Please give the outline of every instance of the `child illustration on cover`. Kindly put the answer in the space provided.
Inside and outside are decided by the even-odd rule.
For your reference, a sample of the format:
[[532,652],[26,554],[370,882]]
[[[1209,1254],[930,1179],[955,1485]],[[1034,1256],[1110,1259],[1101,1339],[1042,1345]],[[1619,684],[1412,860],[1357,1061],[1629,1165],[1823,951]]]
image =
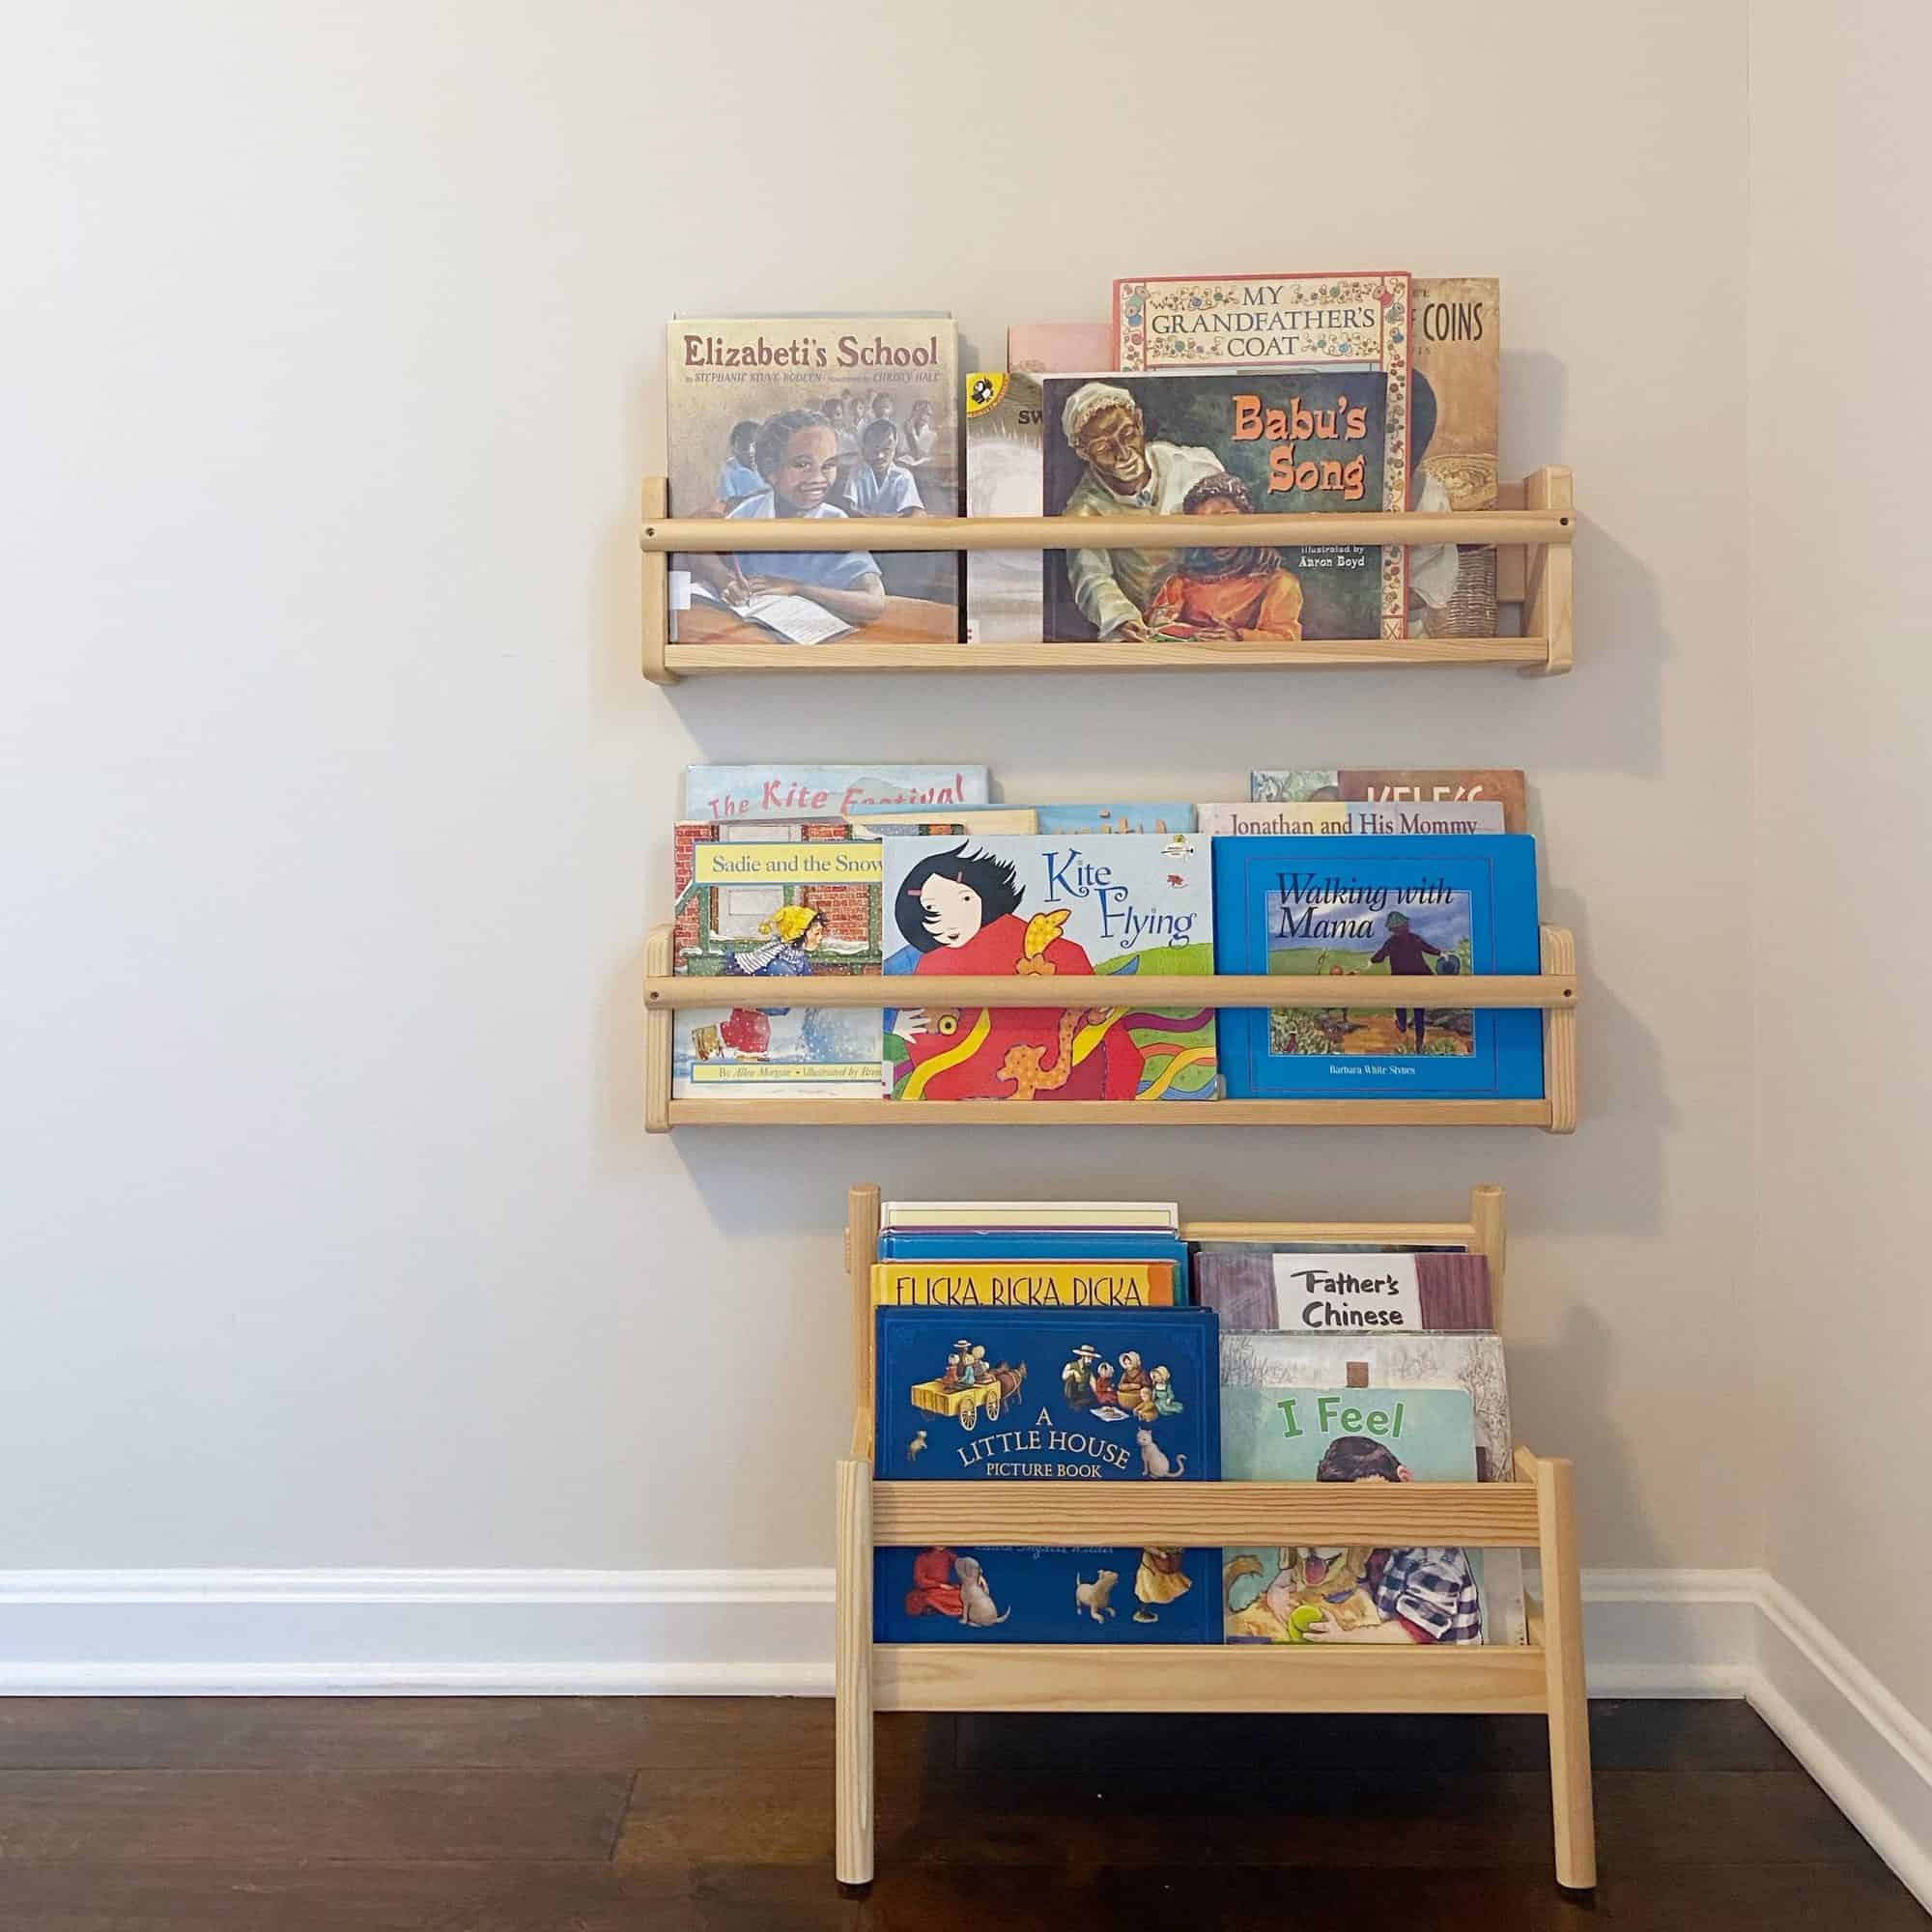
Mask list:
[[952,1550],[941,1546],[923,1549],[913,1562],[914,1586],[905,1597],[905,1611],[911,1617],[934,1612],[957,1620],[963,1615],[963,1592],[954,1577],[954,1558]]
[[876,417],[867,424],[860,438],[861,460],[845,485],[844,498],[855,516],[913,518],[927,515],[911,472],[895,461],[899,433],[890,418]]
[[[1280,553],[1274,549],[1221,545],[1189,548],[1181,553],[1176,571],[1156,591],[1146,615],[1149,629],[1155,638],[1185,639],[1263,639],[1300,640],[1302,594],[1298,580],[1283,566]],[[1252,514],[1254,506],[1245,483],[1225,470],[1202,479],[1188,490],[1180,505],[1184,514],[1217,518]]]
[[[746,553],[692,555],[691,571],[730,607],[740,611],[760,595],[792,594],[814,602],[847,625],[860,628],[884,616],[887,606],[880,566],[868,552]],[[843,519],[847,513],[829,500],[839,480],[839,440],[832,423],[817,411],[795,410],[781,412],[759,425],[753,451],[761,488],[727,512],[731,519]]]
[[[1146,1061],[1111,1009],[1095,1008],[985,1009],[962,1012],[951,1031],[918,1007],[900,1009],[893,1024],[907,1063],[894,1090],[902,1099],[1134,1099]],[[907,876],[893,909],[899,930],[919,954],[913,976],[1094,975],[1085,949],[1061,935],[1068,912],[1058,907],[1026,919],[1020,916],[1021,895],[1011,864],[962,845],[921,862]]]
[[753,420],[744,420],[735,424],[730,432],[727,455],[720,474],[719,487],[720,506],[727,513],[741,501],[761,493],[767,487],[755,465],[754,451],[759,423]]
[[[766,943],[726,954],[726,974],[749,977],[798,977],[811,974],[811,956],[825,938],[825,925],[816,908],[795,905],[783,907],[758,928]],[[761,1059],[769,1051],[771,1033],[769,1013],[785,1013],[789,1009],[753,1009],[734,1008],[720,1027],[720,1038],[743,1059]],[[816,1013],[809,1013],[805,1022],[807,1038],[810,1043]]]
[[[1407,915],[1394,910],[1387,915],[1388,937],[1371,958],[1371,964],[1388,963],[1392,976],[1431,976],[1430,956],[1442,957],[1442,950],[1412,930]],[[1423,1053],[1427,1014],[1425,1009],[1396,1009],[1398,1032],[1413,1024],[1414,1053]]]
[[1134,1591],[1139,1606],[1134,1613],[1133,1622],[1150,1625],[1158,1621],[1157,1605],[1163,1605],[1186,1594],[1193,1585],[1184,1569],[1185,1550],[1178,1548],[1151,1547],[1143,1548],[1134,1582]]
[[[1345,1628],[1327,1616],[1304,1629],[1304,1640],[1314,1642],[1437,1643],[1481,1642],[1482,1632],[1479,1591],[1467,1556],[1458,1548],[1420,1547],[1372,1550],[1362,1581],[1380,1620]],[[1317,1482],[1407,1482],[1412,1475],[1386,1445],[1364,1436],[1343,1435],[1330,1442],[1316,1471]]]

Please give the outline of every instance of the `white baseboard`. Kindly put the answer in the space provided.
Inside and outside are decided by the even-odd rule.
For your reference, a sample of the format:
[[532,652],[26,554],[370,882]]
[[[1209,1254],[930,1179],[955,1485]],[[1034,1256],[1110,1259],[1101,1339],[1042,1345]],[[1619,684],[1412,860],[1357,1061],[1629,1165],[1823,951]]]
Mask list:
[[[699,1571],[303,1571],[0,1572],[0,1694],[830,1694],[833,1637],[830,1570]],[[1605,1697],[1747,1697],[1920,1900],[1932,1907],[1932,1734],[1788,1591],[1760,1570],[1585,1572],[1590,1691]]]

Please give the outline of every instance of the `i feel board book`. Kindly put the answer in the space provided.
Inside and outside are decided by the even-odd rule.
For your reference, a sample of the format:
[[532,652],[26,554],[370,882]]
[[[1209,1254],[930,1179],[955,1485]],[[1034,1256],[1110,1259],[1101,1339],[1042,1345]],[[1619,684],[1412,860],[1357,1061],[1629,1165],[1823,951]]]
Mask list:
[[[958,511],[956,336],[952,318],[934,314],[676,318],[667,328],[670,513],[745,520],[751,532],[764,520],[812,519],[834,526],[847,517],[952,516]],[[809,645],[850,636],[875,641],[946,641],[958,636],[958,561],[950,554],[829,549],[822,553],[754,551],[670,558],[671,637],[686,643],[781,641]]]
[[[1206,1100],[1218,1090],[1214,1009],[1151,1010],[1134,1001],[1134,980],[1141,975],[1196,975],[1213,972],[1211,863],[1207,840],[1179,835],[893,839],[885,845],[885,972],[906,979],[886,1017],[884,1092],[899,1100]],[[941,1009],[918,1001],[919,978],[981,975],[1045,979],[1078,976],[1095,980],[1092,1005],[1066,1008]]]
[[672,1035],[672,1095],[679,1098],[875,1098],[881,1076],[881,1020],[877,1010],[784,1007],[783,982],[811,974],[879,974],[881,966],[880,899],[884,845],[838,820],[727,821],[681,822],[674,831],[672,968],[675,975],[718,979],[722,1000],[718,1009],[677,1009]]
[[[1468,974],[1535,974],[1540,962],[1534,840],[1517,834],[1375,839],[1311,837],[1215,839],[1216,968],[1223,973],[1333,978],[1338,998],[1333,1009],[1229,1009],[1222,1017],[1223,1065],[1229,1094],[1236,1097],[1296,1096],[1519,1098],[1543,1095],[1542,1017],[1535,1009],[1473,1010],[1454,1005],[1455,980]],[[1441,1005],[1378,1009],[1350,1008],[1347,982],[1362,975],[1430,978],[1442,983]]]
[[1103,639],[1269,642],[1401,635],[1403,599],[1400,549],[1347,544],[1280,548],[1240,542],[1238,518],[1254,513],[1374,513],[1385,508],[1394,440],[1386,425],[1390,377],[1378,369],[1309,369],[1043,378],[1043,508],[1048,516],[1125,518],[1185,515],[1202,519],[1202,542],[1183,549],[1121,546],[1046,552],[1043,572],[1046,637],[1058,640]]
[[[1220,1473],[1215,1318],[1202,1310],[1005,1311],[881,1308],[876,1328],[876,1473],[881,1480],[1152,1482],[1212,1480]],[[879,1641],[1211,1642],[1219,1635],[1218,1556],[1212,1549],[1146,1548],[881,1548],[875,1553],[875,1631]]]
[[[1232,1643],[1409,1642],[1423,1644],[1519,1640],[1506,1617],[1492,1614],[1483,1587],[1489,1552],[1443,1547],[1234,1547],[1223,1549],[1222,1595],[1225,1638]],[[1477,1473],[1475,1406],[1467,1387],[1257,1385],[1224,1380],[1221,1395],[1225,1476],[1231,1481],[1332,1482],[1474,1481]],[[1520,1564],[1512,1572],[1512,1588],[1520,1594]]]

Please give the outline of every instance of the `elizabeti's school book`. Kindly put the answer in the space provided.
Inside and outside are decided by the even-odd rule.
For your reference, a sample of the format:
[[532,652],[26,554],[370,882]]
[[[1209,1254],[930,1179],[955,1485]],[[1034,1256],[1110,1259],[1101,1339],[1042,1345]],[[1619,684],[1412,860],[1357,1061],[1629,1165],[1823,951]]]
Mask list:
[[[1156,1482],[1215,1479],[1220,1472],[1215,1318],[1201,1310],[1007,1311],[881,1308],[876,1315],[876,1473],[881,1480]],[[881,1642],[1214,1642],[1220,1632],[1217,1555],[1212,1549],[1144,1548],[881,1548],[875,1552],[875,1633]]]
[[[1332,1009],[1229,1009],[1222,1018],[1223,1071],[1232,1096],[1540,1097],[1544,1090],[1541,1014],[1533,1009],[1470,1010],[1453,1004],[1456,980],[1469,974],[1535,974],[1540,956],[1533,839],[1515,834],[1466,837],[1219,838],[1214,841],[1217,971],[1334,978],[1338,999]],[[1425,977],[1441,982],[1441,1004],[1378,1010],[1348,1007],[1347,982],[1358,975]]]
[[[1213,970],[1212,892],[1208,843],[1190,834],[895,839],[885,841],[885,971],[898,980],[896,1009],[887,1013],[884,1092],[902,1100],[1001,1099],[1021,1103],[1065,1100],[1206,1100],[1217,1092],[1216,1023],[1213,1009],[1151,1010],[1134,1001],[1138,975],[1204,975]],[[983,976],[1093,979],[1093,1004],[1072,1008],[943,1009],[920,1002],[917,980],[924,977]]]
[[880,890],[884,845],[840,821],[736,822],[680,822],[674,839],[673,973],[718,979],[723,999],[717,1009],[679,1009],[673,1030],[672,1094],[680,1098],[874,1098],[881,1079],[881,1021],[876,1010],[788,1008],[781,1003],[785,980],[812,974],[878,974],[881,966]]
[[[1225,1638],[1230,1642],[1287,1644],[1407,1641],[1423,1644],[1519,1640],[1510,1618],[1492,1612],[1483,1593],[1487,1552],[1441,1547],[1379,1548],[1364,1545],[1321,1548],[1231,1548],[1223,1550],[1222,1596]],[[1475,1404],[1467,1387],[1277,1385],[1231,1379],[1226,1364],[1221,1398],[1225,1477],[1230,1481],[1321,1482],[1474,1481],[1477,1476]],[[1238,1376],[1249,1367],[1238,1350],[1233,1368]],[[1512,1591],[1520,1591],[1520,1565],[1512,1572]],[[1273,1366],[1263,1361],[1255,1373],[1272,1376]],[[1244,1344],[1292,1338],[1243,1337]]]
[[1238,518],[1254,513],[1367,513],[1384,510],[1400,474],[1401,440],[1390,428],[1391,376],[1377,368],[1312,369],[1043,378],[1044,511],[1048,516],[1127,518],[1183,515],[1202,519],[1202,541],[1188,548],[1122,547],[1049,552],[1043,568],[1047,638],[1271,642],[1402,635],[1404,597],[1400,548],[1336,545],[1280,548],[1240,542]]
[[[753,535],[760,521],[808,519],[825,522],[829,543],[846,517],[917,518],[958,514],[956,337],[952,318],[940,315],[675,318],[667,329],[670,513],[740,519]],[[822,553],[753,551],[670,558],[671,636],[680,642],[949,641],[958,637],[958,568],[953,554],[829,549]]]
[[1355,802],[1433,804],[1496,802],[1502,805],[1504,832],[1528,832],[1525,779],[1521,769],[1495,768],[1456,770],[1310,768],[1278,768],[1250,771],[1250,800],[1256,803],[1309,802]]

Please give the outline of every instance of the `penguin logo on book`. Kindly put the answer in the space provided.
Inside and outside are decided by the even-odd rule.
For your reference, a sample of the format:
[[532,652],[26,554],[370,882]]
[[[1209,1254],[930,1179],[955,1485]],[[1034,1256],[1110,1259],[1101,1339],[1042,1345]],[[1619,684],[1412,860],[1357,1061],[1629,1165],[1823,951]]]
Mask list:
[[995,407],[1006,389],[1008,379],[1004,372],[975,372],[968,376],[967,390],[967,413],[969,417],[981,414]]

